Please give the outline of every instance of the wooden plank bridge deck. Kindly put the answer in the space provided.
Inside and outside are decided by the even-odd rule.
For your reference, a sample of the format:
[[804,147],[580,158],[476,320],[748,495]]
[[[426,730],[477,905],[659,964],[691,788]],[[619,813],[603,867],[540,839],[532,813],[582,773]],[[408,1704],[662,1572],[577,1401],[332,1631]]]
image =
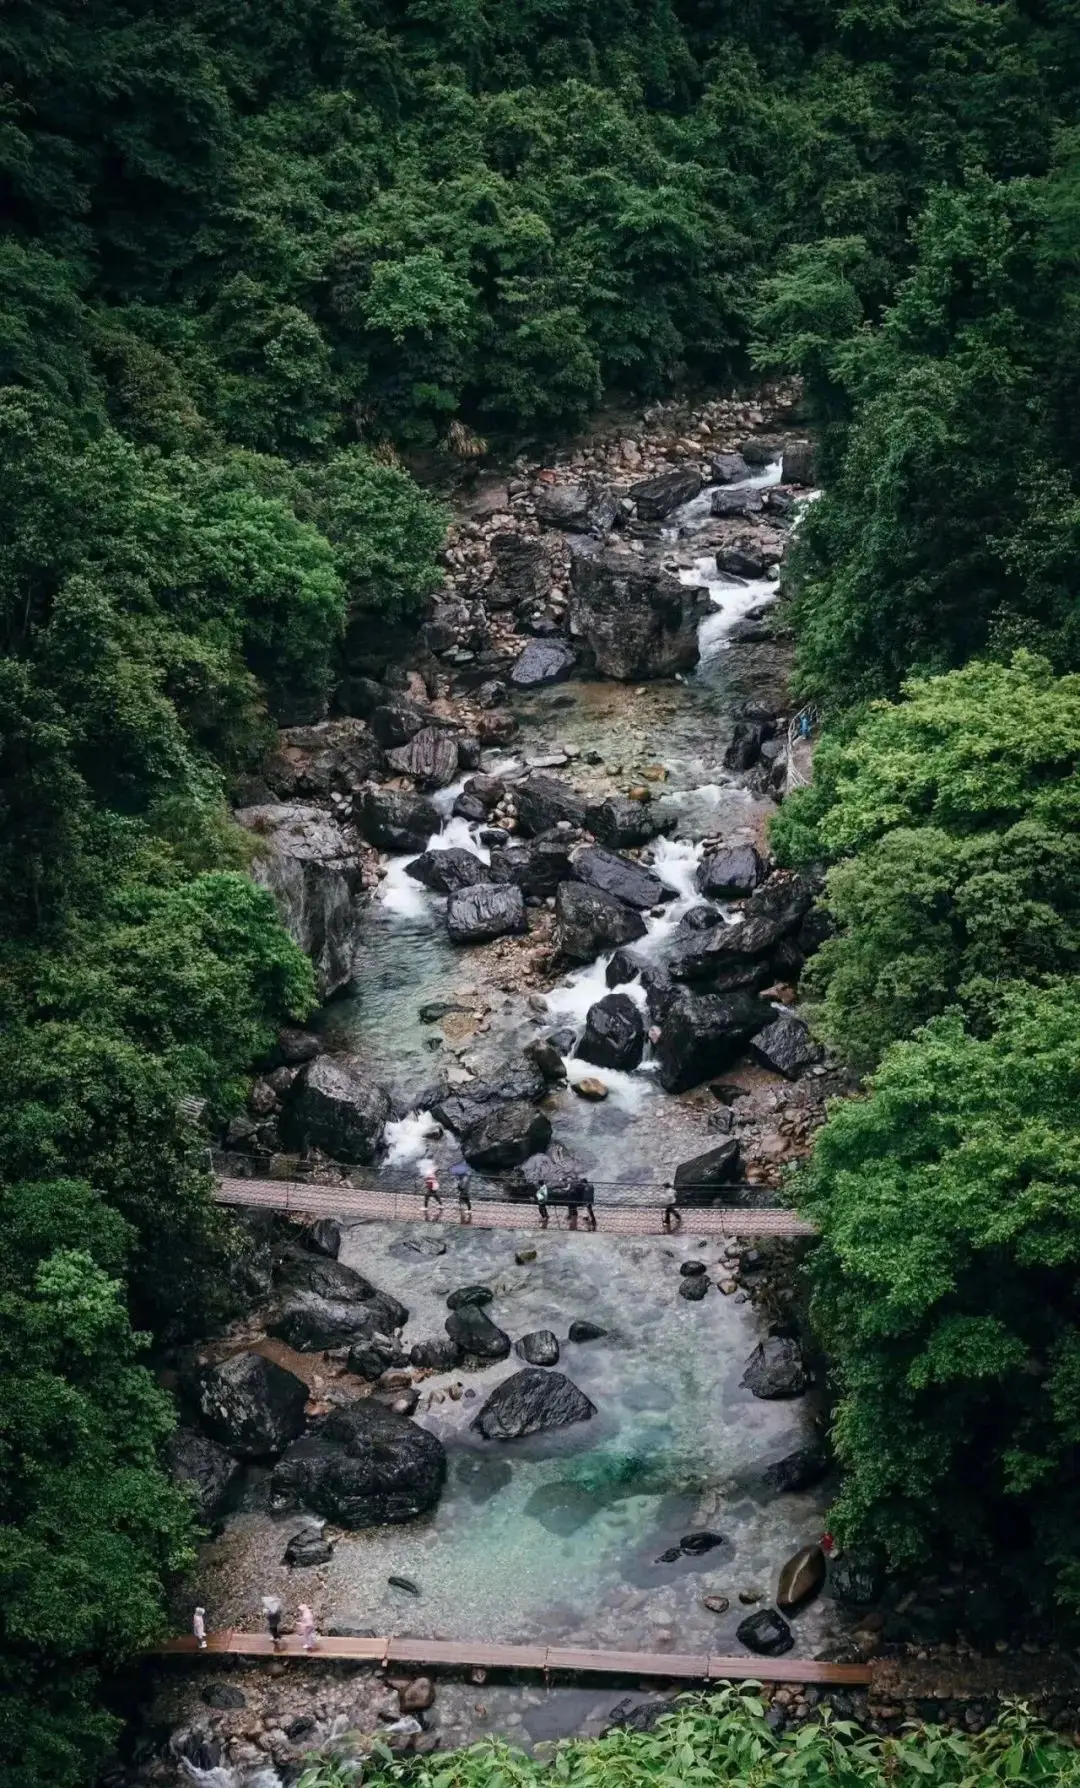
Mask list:
[[[423,1199],[418,1195],[302,1181],[222,1177],[217,1180],[216,1197],[225,1204],[279,1210],[316,1217],[338,1217],[405,1222],[425,1222]],[[815,1234],[813,1226],[784,1208],[681,1207],[680,1235],[702,1237],[801,1237]],[[599,1205],[594,1206],[599,1234],[635,1237],[664,1235],[663,1206]],[[534,1203],[499,1201],[476,1197],[472,1204],[471,1227],[541,1233]],[[428,1221],[455,1224],[459,1221],[455,1192],[448,1186],[441,1216],[434,1207]],[[569,1216],[564,1207],[549,1206],[549,1231],[569,1231]],[[581,1217],[574,1233],[590,1235]]]
[[159,1654],[194,1659],[218,1655],[366,1661],[382,1665],[406,1664],[462,1670],[479,1668],[539,1673],[674,1679],[696,1682],[735,1680],[867,1686],[873,1679],[869,1664],[838,1664],[785,1656],[781,1658],[602,1650],[399,1637],[319,1637],[316,1648],[305,1653],[296,1635],[283,1636],[276,1648],[267,1633],[227,1630],[209,1634],[204,1652],[191,1635],[167,1640],[159,1647]]

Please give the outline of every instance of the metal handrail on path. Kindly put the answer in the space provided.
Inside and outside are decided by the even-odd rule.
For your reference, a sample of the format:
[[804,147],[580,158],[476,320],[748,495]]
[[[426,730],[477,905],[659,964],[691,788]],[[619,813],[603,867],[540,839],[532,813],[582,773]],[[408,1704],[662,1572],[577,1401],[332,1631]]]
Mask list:
[[710,1654],[652,1653],[400,1637],[318,1637],[314,1649],[305,1650],[299,1637],[291,1634],[274,1643],[269,1634],[229,1630],[209,1634],[203,1650],[192,1635],[168,1640],[158,1648],[158,1654],[192,1659],[213,1654],[286,1657],[316,1662],[322,1659],[349,1659],[385,1665],[410,1664],[457,1669],[483,1668],[542,1673],[545,1677],[553,1673],[677,1679],[703,1682],[725,1680],[824,1683],[864,1686],[872,1682],[872,1668],[866,1664],[840,1664],[797,1658],[734,1657]]
[[[421,1195],[285,1179],[261,1179],[220,1176],[216,1181],[216,1198],[232,1206],[271,1209],[312,1217],[347,1217],[398,1222],[463,1222],[477,1228],[541,1232],[537,1208],[533,1201],[508,1201],[474,1195],[471,1210],[459,1210],[454,1192],[447,1188],[445,1207],[426,1206]],[[710,1237],[807,1237],[816,1234],[814,1226],[785,1209],[773,1207],[678,1206],[677,1234]],[[646,1205],[593,1204],[598,1234],[640,1237],[672,1233],[665,1219],[671,1202]],[[593,1232],[581,1225],[581,1206],[568,1206],[551,1202],[547,1228],[587,1235]]]

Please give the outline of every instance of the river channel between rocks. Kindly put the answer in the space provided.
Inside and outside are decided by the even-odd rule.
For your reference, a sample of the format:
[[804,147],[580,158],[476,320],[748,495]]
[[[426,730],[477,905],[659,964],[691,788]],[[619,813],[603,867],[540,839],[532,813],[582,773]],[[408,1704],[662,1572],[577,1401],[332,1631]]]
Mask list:
[[[739,1651],[734,1631],[750,1611],[773,1603],[781,1564],[820,1536],[828,1485],[794,1495],[768,1488],[766,1468],[815,1440],[819,1387],[791,1400],[761,1400],[742,1385],[743,1368],[768,1326],[749,1290],[737,1288],[740,1247],[667,1236],[641,1243],[603,1235],[605,1200],[656,1199],[680,1162],[717,1146],[731,1122],[707,1086],[676,1097],[660,1090],[651,1046],[634,1073],[602,1072],[608,1096],[594,1103],[574,1090],[591,1068],[568,1049],[565,1078],[543,1101],[557,1141],[582,1164],[594,1186],[599,1234],[507,1234],[459,1226],[451,1189],[459,1145],[429,1115],[428,1089],[484,1072],[546,1028],[568,1027],[579,1039],[588,1008],[607,991],[607,955],[576,969],[523,979],[500,947],[456,948],[447,937],[444,902],[404,873],[412,854],[387,859],[362,917],[353,994],[330,1003],[320,1017],[323,1044],[368,1063],[402,1114],[388,1125],[383,1160],[356,1176],[365,1184],[415,1188],[420,1172],[434,1163],[447,1199],[443,1220],[424,1225],[343,1224],[339,1260],[409,1308],[402,1346],[442,1335],[448,1294],[470,1284],[492,1289],[488,1315],[515,1341],[536,1330],[553,1330],[561,1346],[560,1368],[596,1407],[592,1419],[508,1443],[482,1439],[470,1425],[495,1385],[521,1368],[522,1359],[422,1376],[414,1419],[445,1446],[447,1485],[434,1511],[408,1523],[358,1531],[326,1530],[334,1549],[327,1563],[294,1571],[282,1558],[303,1517],[268,1512],[269,1470],[250,1466],[239,1503],[202,1551],[194,1584],[211,1628],[260,1626],[260,1597],[279,1595],[288,1627],[303,1600],[323,1633],[383,1633],[648,1650]],[[773,797],[723,765],[738,716],[748,702],[785,712],[788,654],[769,626],[755,626],[777,597],[776,577],[723,578],[710,552],[710,488],[670,517],[651,551],[704,593],[698,667],[677,678],[640,685],[571,681],[512,698],[518,730],[510,745],[485,751],[480,770],[508,777],[550,767],[589,800],[603,799],[646,777],[665,830],[640,856],[665,888],[635,954],[659,961],[682,917],[702,900],[694,880],[704,838],[762,844]],[[442,1743],[500,1728],[536,1740],[593,1724],[618,1697],[589,1690],[457,1689],[440,1689]],[[338,1731],[344,1718],[317,1665],[288,1671],[293,1713],[323,1697],[324,1716],[303,1733],[307,1746]],[[820,1653],[844,1624],[826,1592],[792,1620],[796,1655]],[[451,813],[464,778],[435,797],[444,822],[428,849],[464,848],[487,860],[480,826]],[[333,1373],[304,1356],[313,1408],[333,1406]],[[733,1077],[747,1095],[769,1098],[780,1077],[743,1065]],[[680,1295],[685,1262],[704,1263],[711,1290],[699,1303]],[[755,491],[778,484],[777,459],[744,482]],[[568,1342],[570,1324],[585,1320],[606,1332],[591,1341]],[[678,1546],[683,1536],[705,1530],[713,1539],[699,1556]],[[173,1720],[184,1697],[173,1683],[165,1697]],[[636,980],[623,989],[642,1007],[646,996]],[[257,1779],[223,1768],[222,1784]],[[186,1762],[184,1779],[208,1775]]]

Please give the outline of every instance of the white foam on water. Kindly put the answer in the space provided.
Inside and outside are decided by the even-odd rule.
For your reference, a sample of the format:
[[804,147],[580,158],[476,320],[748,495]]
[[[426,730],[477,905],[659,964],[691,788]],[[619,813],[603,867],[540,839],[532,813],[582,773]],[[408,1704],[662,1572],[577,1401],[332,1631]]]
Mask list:
[[432,835],[428,842],[427,849],[431,851],[447,850],[452,848],[465,849],[486,864],[490,861],[490,853],[487,848],[481,845],[470,826],[470,822],[459,816],[455,816],[448,819],[441,831]]
[[384,1165],[393,1167],[409,1165],[414,1162],[424,1162],[430,1143],[430,1132],[440,1127],[430,1111],[420,1110],[408,1113],[405,1117],[388,1122],[385,1127],[385,1140],[388,1150]]
[[445,788],[435,791],[430,798],[433,805],[446,821],[450,818],[453,806],[459,794],[463,793],[466,777],[462,776]]
[[778,457],[761,470],[742,480],[726,485],[713,484],[705,486],[696,497],[673,512],[662,532],[662,538],[673,541],[681,535],[698,530],[710,517],[713,492],[718,489],[734,491],[763,489],[779,484],[781,476],[781,461]]
[[[706,582],[714,612],[706,615],[700,624],[698,636],[701,661],[705,662],[730,647],[732,629],[752,611],[775,601],[778,594],[778,583],[771,580],[759,579],[738,583],[723,578]],[[689,581],[687,574],[681,573],[682,581]]]
[[429,894],[422,885],[406,873],[406,864],[415,859],[411,856],[397,856],[390,860],[386,874],[380,884],[379,899],[383,907],[395,917],[405,920],[416,920],[428,916],[431,910]]
[[606,969],[612,952],[575,971],[545,996],[548,1009],[553,1017],[580,1030],[584,1028],[588,1009],[610,991],[605,980]]
[[640,1081],[634,1074],[603,1068],[572,1055],[565,1062],[568,1083],[573,1087],[586,1078],[600,1080],[608,1089],[608,1098],[605,1102],[633,1114],[640,1111],[651,1090],[648,1084]]

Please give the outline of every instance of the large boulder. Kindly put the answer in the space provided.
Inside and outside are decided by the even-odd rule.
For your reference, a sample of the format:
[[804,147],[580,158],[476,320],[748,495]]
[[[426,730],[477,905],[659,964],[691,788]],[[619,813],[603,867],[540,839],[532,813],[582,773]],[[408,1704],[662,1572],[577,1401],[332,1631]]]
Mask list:
[[566,822],[578,828],[585,823],[586,801],[575,790],[558,778],[542,772],[534,772],[515,786],[514,797],[519,828],[527,834],[536,837],[548,832],[560,822]]
[[487,1078],[470,1081],[461,1088],[440,1093],[430,1106],[437,1121],[458,1134],[497,1107],[511,1101],[537,1101],[543,1098],[547,1090],[547,1082],[543,1072],[533,1056],[526,1053],[499,1064]]
[[387,693],[385,697],[373,707],[369,719],[370,728],[378,742],[384,749],[396,748],[405,745],[430,723],[431,716],[426,707],[408,698]]
[[496,885],[490,882],[481,882],[474,886],[462,888],[450,894],[447,909],[447,931],[453,943],[474,943],[488,941],[507,934],[520,934],[527,931],[528,924],[523,895],[519,888],[511,884]]
[[[761,916],[752,916],[732,925],[720,925],[712,930],[682,937],[668,967],[672,975],[678,981],[698,981],[712,979],[720,972],[759,961],[768,956],[788,933],[789,928],[783,921]],[[772,1008],[763,1008],[767,1015],[763,1022],[769,1022],[774,1015]]]
[[585,1034],[577,1049],[577,1056],[600,1067],[632,1072],[640,1063],[644,1049],[645,1029],[641,1011],[628,994],[610,993],[594,1004],[587,1013]]
[[431,801],[415,792],[369,787],[363,791],[358,818],[365,836],[371,843],[386,851],[415,853],[424,851],[430,837],[441,830],[441,817]]
[[782,459],[781,474],[781,482],[786,485],[813,486],[816,481],[815,450],[813,442],[807,440],[785,441]]
[[595,1406],[565,1374],[526,1367],[498,1385],[470,1426],[488,1439],[510,1440],[588,1420],[596,1413]]
[[709,598],[701,588],[681,584],[675,576],[626,552],[575,553],[572,561],[569,624],[571,637],[586,642],[600,675],[633,682],[662,677],[695,667],[699,658],[698,625]]
[[710,1203],[724,1187],[739,1179],[743,1166],[739,1144],[734,1138],[728,1138],[723,1144],[679,1165],[674,1174],[675,1203],[681,1206]]
[[778,1493],[798,1493],[814,1487],[827,1475],[830,1468],[830,1458],[824,1447],[813,1443],[789,1454],[767,1466],[761,1479],[765,1488]]
[[472,1167],[487,1171],[497,1171],[523,1164],[530,1156],[543,1151],[551,1139],[551,1124],[546,1115],[522,1100],[494,1107],[481,1115],[464,1129],[460,1137],[463,1156]]
[[433,891],[442,894],[449,894],[463,888],[471,887],[488,879],[488,868],[474,853],[463,848],[454,848],[428,850],[405,866],[408,875]]
[[457,743],[444,728],[424,727],[406,745],[387,752],[387,764],[395,773],[408,776],[425,789],[438,789],[448,786],[457,775],[459,756]]
[[483,593],[487,609],[527,608],[546,597],[551,581],[549,548],[544,540],[504,530],[492,536],[490,543],[493,563],[493,577]]
[[352,980],[355,943],[355,898],[361,886],[357,855],[340,827],[321,809],[307,806],[270,804],[237,809],[234,818],[262,844],[252,863],[252,878],[270,891],[285,929],[314,966],[319,994],[326,999]]
[[381,766],[382,752],[364,720],[347,716],[312,724],[284,729],[279,733],[276,751],[262,768],[263,780],[280,799],[288,801],[311,799],[325,800],[333,793],[353,794]]
[[783,1400],[802,1395],[808,1387],[810,1381],[798,1343],[789,1337],[771,1336],[760,1343],[749,1356],[741,1383],[761,1400]]
[[657,522],[666,519],[672,512],[697,496],[703,486],[701,476],[695,470],[687,469],[664,473],[632,485],[627,494],[635,502],[639,518],[644,521]]
[[616,796],[588,805],[585,821],[588,828],[601,843],[613,849],[633,848],[647,843],[674,823],[672,817],[661,817],[651,802]]
[[591,1187],[583,1163],[560,1143],[553,1143],[543,1152],[530,1157],[510,1175],[505,1183],[505,1190],[512,1199],[534,1199],[537,1190],[542,1184],[547,1186],[552,1204],[566,1203],[572,1188]]
[[492,1320],[485,1307],[475,1304],[465,1304],[451,1311],[444,1324],[448,1339],[457,1347],[463,1357],[485,1364],[494,1363],[508,1357],[511,1350],[510,1338]]
[[171,1477],[190,1496],[201,1523],[208,1524],[225,1512],[230,1505],[241,1469],[239,1461],[218,1442],[192,1429],[180,1427],[171,1437],[166,1450],[166,1460]]
[[776,1600],[778,1608],[785,1612],[796,1611],[816,1596],[824,1584],[826,1576],[826,1557],[821,1545],[812,1544],[802,1548],[784,1563],[780,1573]]
[[565,956],[580,962],[591,961],[602,952],[637,940],[646,934],[646,925],[639,912],[611,895],[580,882],[566,882],[559,885],[556,895],[557,934],[560,948]]
[[761,492],[753,488],[740,488],[730,489],[722,488],[713,491],[710,504],[711,515],[723,519],[738,519],[757,514],[762,510],[763,500]]
[[438,1438],[379,1401],[370,1398],[347,1405],[313,1421],[307,1433],[289,1447],[276,1466],[271,1480],[270,1501],[274,1513],[301,1506],[341,1526],[355,1528],[409,1521],[437,1506],[446,1477],[446,1455]]
[[307,1388],[298,1377],[254,1351],[243,1351],[215,1364],[197,1370],[182,1388],[184,1396],[193,1406],[203,1429],[233,1455],[243,1458],[260,1458],[279,1453],[304,1427]]
[[525,1335],[515,1345],[515,1352],[528,1364],[535,1367],[553,1367],[559,1363],[560,1348],[557,1336],[551,1330],[538,1330]]
[[308,1352],[370,1340],[376,1336],[388,1338],[408,1321],[408,1309],[391,1295],[380,1291],[360,1274],[336,1260],[303,1257],[289,1264],[283,1276],[278,1305],[268,1324],[268,1332],[299,1351]]
[[759,759],[763,744],[772,737],[776,727],[762,720],[741,719],[735,723],[732,738],[723,754],[725,767],[737,771],[748,771]]
[[765,872],[765,864],[752,843],[724,847],[703,856],[695,875],[695,883],[701,893],[711,899],[728,899],[750,895],[762,880]]
[[783,1014],[752,1039],[751,1052],[762,1065],[780,1073],[789,1079],[795,1079],[807,1067],[821,1060],[822,1050],[813,1040],[805,1023],[790,1014]]
[[794,1641],[790,1626],[777,1611],[768,1608],[759,1610],[745,1618],[736,1629],[736,1638],[748,1649],[760,1655],[771,1657],[780,1656],[793,1648]]
[[324,1054],[305,1066],[294,1082],[283,1125],[287,1138],[299,1148],[316,1148],[341,1161],[368,1164],[375,1160],[382,1143],[385,1125],[392,1109],[388,1093],[373,1080],[365,1064],[357,1056]]
[[667,1092],[683,1092],[726,1070],[743,1054],[749,1041],[771,1015],[773,1008],[745,993],[697,995],[681,987],[665,1002],[657,1051],[660,1083]]
[[575,665],[575,655],[572,649],[561,641],[534,639],[527,644],[517,658],[510,672],[510,682],[515,688],[527,690],[561,682],[570,677]]
[[570,532],[595,534],[599,537],[607,533],[612,526],[618,513],[616,501],[610,491],[590,484],[553,484],[539,485],[536,495],[536,515],[541,522]]
[[846,1608],[860,1609],[868,1607],[878,1600],[885,1588],[885,1563],[883,1553],[873,1547],[849,1552],[831,1564],[829,1571],[829,1588],[833,1598]]
[[658,878],[635,861],[599,846],[582,846],[574,851],[572,858],[574,876],[587,885],[600,890],[642,911],[647,911],[665,899],[666,890]]
[[721,453],[713,457],[710,470],[711,480],[719,485],[728,485],[742,482],[752,476],[751,467],[742,453]]
[[571,843],[558,834],[511,844],[500,850],[492,850],[488,876],[492,883],[510,883],[519,888],[524,896],[539,899],[547,899],[555,894],[560,882],[571,878]]

